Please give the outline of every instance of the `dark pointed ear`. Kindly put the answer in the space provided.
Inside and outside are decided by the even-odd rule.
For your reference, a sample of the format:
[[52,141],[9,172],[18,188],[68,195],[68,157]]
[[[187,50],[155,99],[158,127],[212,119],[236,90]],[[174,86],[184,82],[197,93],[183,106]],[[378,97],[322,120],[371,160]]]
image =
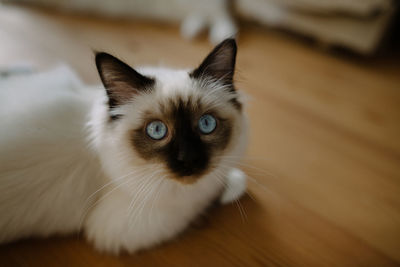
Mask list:
[[237,48],[236,43],[234,39],[226,39],[214,48],[208,56],[204,60],[199,67],[192,72],[190,76],[197,79],[200,79],[204,77],[208,77],[222,82],[224,84],[232,84],[235,67],[236,55]]
[[142,75],[126,64],[118,59],[106,53],[101,52],[96,54],[95,61],[102,82],[106,90],[109,100],[110,109],[127,102],[136,94],[141,92],[150,90],[155,83],[154,79]]

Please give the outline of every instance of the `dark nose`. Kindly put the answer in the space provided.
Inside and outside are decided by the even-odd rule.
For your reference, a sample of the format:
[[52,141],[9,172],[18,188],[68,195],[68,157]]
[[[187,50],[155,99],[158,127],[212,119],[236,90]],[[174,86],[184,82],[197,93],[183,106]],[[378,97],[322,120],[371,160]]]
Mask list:
[[177,141],[179,142],[175,143],[172,155],[169,166],[171,170],[175,173],[180,176],[188,176],[201,173],[205,168],[207,164],[207,160],[203,146],[196,140],[192,140],[188,138]]
[[191,148],[189,142],[182,140],[184,141],[180,142],[179,147],[177,153],[176,160],[177,170],[179,174],[183,176],[187,176],[191,175],[195,173],[197,157],[197,154],[195,150]]

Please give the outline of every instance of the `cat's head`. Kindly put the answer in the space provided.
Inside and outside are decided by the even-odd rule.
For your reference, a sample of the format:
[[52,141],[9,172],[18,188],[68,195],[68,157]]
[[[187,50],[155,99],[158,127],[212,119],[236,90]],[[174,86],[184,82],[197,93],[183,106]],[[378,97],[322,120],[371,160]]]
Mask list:
[[115,57],[105,53],[96,53],[96,65],[107,94],[107,109],[102,113],[103,119],[97,133],[98,144],[103,163],[112,175],[116,173],[120,176],[128,173],[138,172],[142,169],[158,170],[166,177],[184,183],[192,183],[204,176],[228,165],[242,152],[245,141],[246,127],[242,103],[233,83],[236,55],[236,42],[232,39],[227,39],[213,49],[196,70],[176,70],[161,68],[146,68],[135,70]]

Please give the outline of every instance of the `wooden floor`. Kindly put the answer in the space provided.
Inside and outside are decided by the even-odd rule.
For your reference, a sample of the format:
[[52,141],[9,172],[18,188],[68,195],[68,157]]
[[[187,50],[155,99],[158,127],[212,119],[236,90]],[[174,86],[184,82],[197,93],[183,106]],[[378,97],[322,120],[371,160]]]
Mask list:
[[[81,238],[75,236],[42,240],[31,240],[0,246],[0,266],[273,266],[400,266],[400,56],[363,59],[326,53],[295,38],[271,31],[245,26],[240,35],[238,61],[238,87],[249,95],[248,111],[251,122],[251,140],[243,169],[252,177],[249,182],[249,195],[241,200],[242,211],[236,204],[212,210],[204,226],[191,229],[174,241],[151,250],[132,255],[113,256],[99,254]],[[87,83],[99,82],[94,66],[92,49],[103,50],[116,54],[134,65],[157,64],[187,67],[196,65],[211,48],[204,37],[192,42],[181,40],[178,27],[153,23],[118,21],[63,15],[56,13],[8,6],[0,8],[0,66],[22,61],[31,61],[41,68],[47,68],[64,61],[74,67]]]

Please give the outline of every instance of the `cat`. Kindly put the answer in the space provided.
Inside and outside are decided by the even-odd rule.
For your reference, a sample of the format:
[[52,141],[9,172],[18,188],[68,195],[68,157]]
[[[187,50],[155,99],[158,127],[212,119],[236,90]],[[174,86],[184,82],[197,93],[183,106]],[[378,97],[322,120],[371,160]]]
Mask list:
[[230,11],[231,0],[204,0],[200,1],[196,0],[115,0],[111,1],[105,0],[12,0],[15,2],[20,2],[39,5],[47,7],[54,8],[64,11],[102,15],[112,17],[122,17],[144,19],[150,19],[164,22],[181,23],[181,35],[187,39],[192,39],[199,35],[201,32],[209,29],[209,39],[213,44],[217,44],[226,38],[235,36],[238,30],[234,18]]
[[20,77],[10,78],[0,82],[0,122],[0,244],[29,236],[47,236],[55,234],[68,234],[82,230],[84,234],[98,250],[117,254],[122,251],[133,252],[150,247],[171,239],[180,233],[215,200],[228,203],[239,198],[246,191],[246,175],[234,166],[244,152],[247,141],[247,120],[241,95],[234,86],[234,73],[237,47],[234,39],[227,39],[215,47],[198,67],[192,70],[179,70],[164,68],[132,68],[112,55],[102,52],[96,54],[95,61],[103,86],[99,87],[86,86],[67,71],[31,75],[24,79]]

